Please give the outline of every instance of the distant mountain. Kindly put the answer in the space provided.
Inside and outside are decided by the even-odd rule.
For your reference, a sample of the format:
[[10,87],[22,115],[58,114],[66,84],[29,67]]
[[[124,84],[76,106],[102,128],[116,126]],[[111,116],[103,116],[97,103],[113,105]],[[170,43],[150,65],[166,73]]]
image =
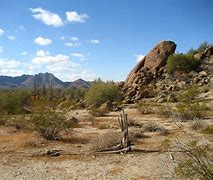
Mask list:
[[82,79],[77,79],[77,80],[70,83],[69,86],[70,87],[85,88],[89,88],[91,83]]
[[17,88],[22,87],[29,88],[33,88],[35,84],[38,85],[38,83],[41,88],[43,86],[50,87],[52,83],[52,86],[54,88],[62,88],[71,87],[84,88],[88,88],[90,85],[90,83],[82,79],[79,79],[75,81],[71,82],[64,82],[54,76],[53,74],[49,73],[38,73],[40,74],[30,75],[25,75],[13,77],[9,76],[0,76],[0,88]]

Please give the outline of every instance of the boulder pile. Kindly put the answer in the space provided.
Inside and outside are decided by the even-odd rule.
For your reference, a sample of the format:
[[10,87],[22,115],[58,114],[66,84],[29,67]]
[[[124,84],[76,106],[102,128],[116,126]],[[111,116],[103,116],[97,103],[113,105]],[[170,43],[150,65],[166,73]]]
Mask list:
[[148,97],[148,93],[146,92],[141,91],[142,86],[144,85],[148,85],[153,82],[157,80],[156,79],[162,77],[160,76],[164,73],[164,69],[166,62],[167,58],[174,53],[176,48],[176,44],[174,42],[170,41],[162,41],[153,48],[136,66],[132,69],[123,85],[123,88],[125,95],[124,103],[133,103],[139,100],[144,97]]
[[143,58],[141,60],[131,71],[124,82],[122,82],[118,85],[122,88],[124,94],[124,98],[123,103],[135,103],[139,101],[144,98],[152,98],[156,102],[165,102],[167,101],[172,102],[176,101],[174,94],[174,92],[184,89],[193,84],[200,86],[206,85],[210,82],[211,78],[211,74],[208,70],[209,66],[207,62],[212,59],[213,61],[213,47],[207,48],[205,52],[201,53],[194,54],[195,58],[198,58],[202,63],[200,70],[195,72],[191,72],[190,75],[172,76],[168,75],[165,68],[166,62],[168,57],[174,53],[176,48],[176,44],[171,41],[163,41],[158,44]]

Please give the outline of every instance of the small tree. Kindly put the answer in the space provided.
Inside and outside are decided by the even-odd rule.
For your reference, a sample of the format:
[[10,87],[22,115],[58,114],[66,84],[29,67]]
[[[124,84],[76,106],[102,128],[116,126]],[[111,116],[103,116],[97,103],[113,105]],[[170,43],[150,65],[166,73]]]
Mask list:
[[67,120],[64,114],[65,113],[46,110],[48,111],[44,111],[40,112],[32,117],[32,121],[34,129],[38,131],[43,137],[49,140],[57,140],[59,139],[59,135],[62,130],[65,130],[74,127],[76,124],[76,122],[72,121],[75,119]]
[[89,90],[85,95],[85,99],[88,104],[90,105],[94,105],[97,107],[104,103],[104,102],[109,101],[113,102],[114,101],[119,101],[121,98],[121,92],[119,88],[112,82],[105,82],[99,79],[100,80],[96,80],[91,86]]
[[203,53],[210,45],[209,46],[208,42],[203,42],[203,44],[202,42],[198,48],[197,47],[197,52]]
[[178,71],[180,72],[187,73],[193,70],[196,70],[200,64],[200,62],[197,58],[196,60],[192,54],[186,54],[188,55],[182,54],[174,54],[168,57],[167,64],[166,63],[167,72],[170,74],[172,74]]

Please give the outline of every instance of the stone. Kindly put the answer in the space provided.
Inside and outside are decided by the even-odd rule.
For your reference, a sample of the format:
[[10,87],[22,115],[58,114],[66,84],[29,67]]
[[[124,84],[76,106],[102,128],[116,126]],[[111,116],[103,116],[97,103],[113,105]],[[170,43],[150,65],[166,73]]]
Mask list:
[[148,71],[152,73],[152,74],[156,74],[156,70],[157,71],[164,66],[165,66],[167,58],[172,54],[174,53],[176,48],[176,44],[174,42],[170,41],[162,41],[153,48],[148,54],[148,55],[143,58],[131,71],[127,77],[126,81],[125,82],[125,86],[129,87],[130,86],[131,86],[134,80],[137,75],[143,72],[143,77],[145,76],[144,73],[144,72]]
[[166,61],[168,57],[169,56],[174,53],[176,48],[176,44],[174,42],[170,41],[163,41],[158,44],[158,45],[153,48],[145,58],[145,60],[144,67],[148,68],[151,72],[155,73],[157,71],[162,67],[165,66],[166,62]]

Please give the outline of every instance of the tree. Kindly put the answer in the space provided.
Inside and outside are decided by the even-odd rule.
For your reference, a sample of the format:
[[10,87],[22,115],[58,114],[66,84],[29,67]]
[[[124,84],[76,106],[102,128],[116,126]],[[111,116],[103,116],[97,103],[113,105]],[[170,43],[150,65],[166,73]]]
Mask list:
[[170,56],[169,57],[166,65],[167,71],[170,75],[171,74],[175,73],[177,71],[187,73],[193,70],[196,70],[200,64],[200,61],[197,59],[191,54],[174,54]]
[[121,92],[119,88],[115,85],[115,83],[109,81],[107,82],[101,81],[103,80],[98,79],[92,84],[89,90],[85,95],[85,99],[88,105],[94,105],[97,107],[98,107],[102,104],[107,101],[111,101],[111,102],[115,101],[119,101],[121,98]]

